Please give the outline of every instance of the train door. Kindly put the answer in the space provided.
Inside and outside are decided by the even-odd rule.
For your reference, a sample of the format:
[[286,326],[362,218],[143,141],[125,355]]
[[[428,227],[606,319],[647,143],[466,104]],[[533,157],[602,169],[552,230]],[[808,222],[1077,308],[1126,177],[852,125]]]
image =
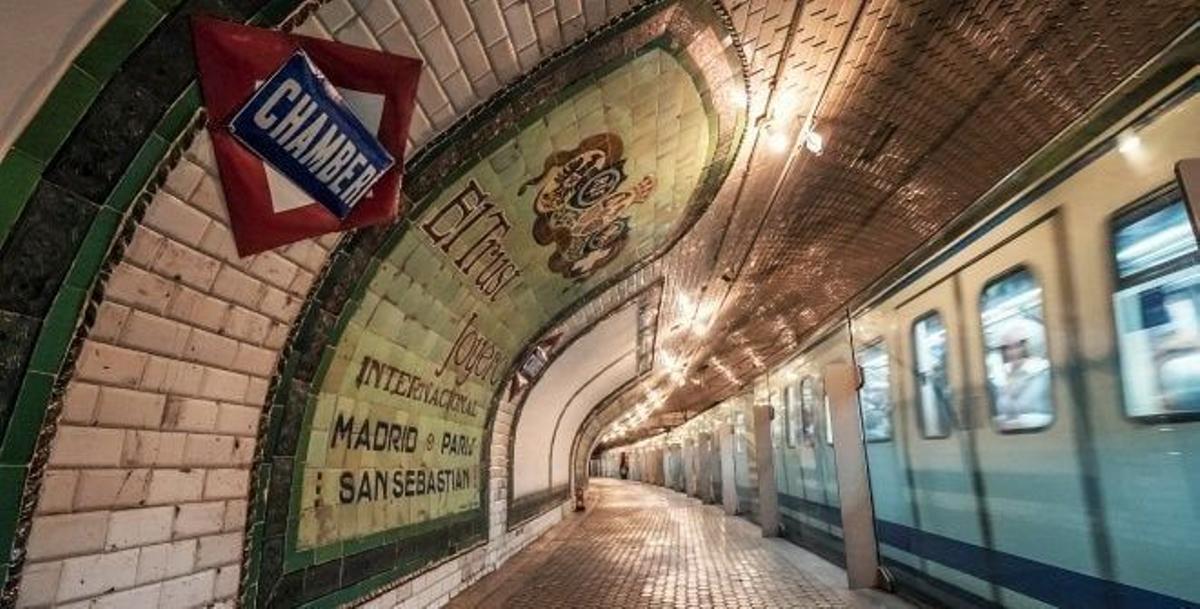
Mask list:
[[[994,553],[988,556],[992,580],[1002,586],[1038,579],[1053,582],[1057,567],[1088,574],[1096,574],[1094,538],[1076,441],[1080,425],[1070,389],[1068,372],[1070,348],[1065,318],[1064,269],[1056,253],[1056,240],[1064,238],[1056,214],[1039,222],[959,273],[969,389],[964,396],[974,428],[983,507],[992,535]],[[1026,596],[1001,588],[999,602],[1010,607],[1044,606]]]
[[896,316],[900,332],[896,357],[898,390],[901,400],[898,421],[907,444],[909,485],[911,489],[912,523],[879,522],[881,555],[925,572],[935,579],[950,582],[985,599],[994,600],[992,587],[988,582],[962,573],[950,557],[922,557],[898,551],[896,547],[915,547],[926,534],[941,536],[978,547],[987,547],[980,520],[980,503],[974,477],[977,471],[973,464],[972,435],[966,432],[970,420],[962,410],[964,329],[954,279],[938,283],[897,307]]

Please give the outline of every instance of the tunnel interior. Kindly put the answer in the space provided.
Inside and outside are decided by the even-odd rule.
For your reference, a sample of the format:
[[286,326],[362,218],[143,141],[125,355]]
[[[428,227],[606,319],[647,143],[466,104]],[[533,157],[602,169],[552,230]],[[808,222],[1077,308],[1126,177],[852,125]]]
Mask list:
[[[1200,594],[1176,558],[1200,558],[1196,451],[1200,308],[1189,158],[1200,157],[1196,2],[967,2],[691,0],[93,0],[0,8],[1,51],[13,60],[0,83],[0,241],[0,547],[7,548],[0,607],[442,606],[595,501],[589,480],[616,477],[669,488],[721,508],[845,568],[852,585],[867,554],[872,583],[923,604],[997,606],[1193,606]],[[236,185],[193,35],[200,17],[415,59],[412,104],[339,84],[337,94],[375,135],[408,121],[398,145],[395,218],[317,235],[241,256],[242,207],[261,198],[271,230],[296,230],[320,208],[263,159]],[[1044,380],[1037,398],[1019,392],[1029,378]],[[248,37],[225,52],[254,54]]]

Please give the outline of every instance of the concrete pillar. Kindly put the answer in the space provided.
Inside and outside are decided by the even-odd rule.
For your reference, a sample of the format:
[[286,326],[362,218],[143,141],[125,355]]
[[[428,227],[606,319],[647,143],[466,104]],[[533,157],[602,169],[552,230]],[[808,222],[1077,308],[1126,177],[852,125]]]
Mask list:
[[847,362],[833,362],[824,368],[824,384],[830,404],[834,434],[834,445],[845,548],[846,566],[849,588],[870,588],[877,584],[878,560],[871,495],[857,394],[860,381],[857,367]]
[[684,463],[684,492],[688,495],[694,497],[698,496],[699,459],[697,442],[693,437],[686,440],[682,450],[682,456]]
[[722,504],[726,513],[732,515],[737,513],[738,503],[736,488],[734,455],[735,447],[734,426],[730,423],[723,423],[718,430],[722,487]]
[[700,433],[698,439],[697,455],[698,465],[698,473],[697,478],[698,494],[701,500],[706,503],[716,503],[717,499],[713,492],[713,484],[714,474],[713,470],[714,454],[714,443],[711,433]]
[[763,537],[777,537],[780,529],[780,517],[772,440],[772,420],[774,416],[772,407],[767,403],[754,406],[754,418],[755,454],[759,500],[759,517]]

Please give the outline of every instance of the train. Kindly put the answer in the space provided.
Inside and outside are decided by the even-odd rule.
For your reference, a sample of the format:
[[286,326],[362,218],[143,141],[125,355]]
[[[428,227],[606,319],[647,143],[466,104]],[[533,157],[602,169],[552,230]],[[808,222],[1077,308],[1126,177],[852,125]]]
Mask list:
[[[1194,67],[1137,105],[1038,181],[927,258],[914,262],[900,279],[874,290],[864,304],[805,343],[791,359],[752,382],[747,390],[661,436],[605,452],[591,473],[650,480],[720,502],[711,489],[696,490],[697,467],[688,455],[724,426],[733,436],[723,455],[733,466],[734,511],[757,518],[757,488],[752,430],[746,429],[754,403],[772,407],[771,449],[784,536],[838,563],[844,562],[834,441],[856,441],[865,450],[879,560],[885,579],[901,593],[933,605],[987,607],[1200,607],[1200,261],[1196,233],[1173,168],[1178,160],[1200,156],[1200,74]],[[860,369],[861,438],[834,438],[821,375],[825,364],[849,358]],[[720,484],[721,472],[710,472],[705,481]]]

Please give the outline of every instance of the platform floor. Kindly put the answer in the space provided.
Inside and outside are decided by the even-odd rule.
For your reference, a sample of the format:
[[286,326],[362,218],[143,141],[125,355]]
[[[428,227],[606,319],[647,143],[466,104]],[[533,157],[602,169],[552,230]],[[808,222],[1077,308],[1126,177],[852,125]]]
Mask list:
[[892,596],[876,592],[851,592],[846,590],[843,570],[784,540],[762,538],[758,526],[740,518],[726,516],[719,507],[703,505],[697,500],[661,487],[607,479],[592,480],[595,504],[587,513],[568,519],[452,601],[450,607],[579,608],[685,607],[740,608],[808,607],[819,608],[902,608],[910,606]]

